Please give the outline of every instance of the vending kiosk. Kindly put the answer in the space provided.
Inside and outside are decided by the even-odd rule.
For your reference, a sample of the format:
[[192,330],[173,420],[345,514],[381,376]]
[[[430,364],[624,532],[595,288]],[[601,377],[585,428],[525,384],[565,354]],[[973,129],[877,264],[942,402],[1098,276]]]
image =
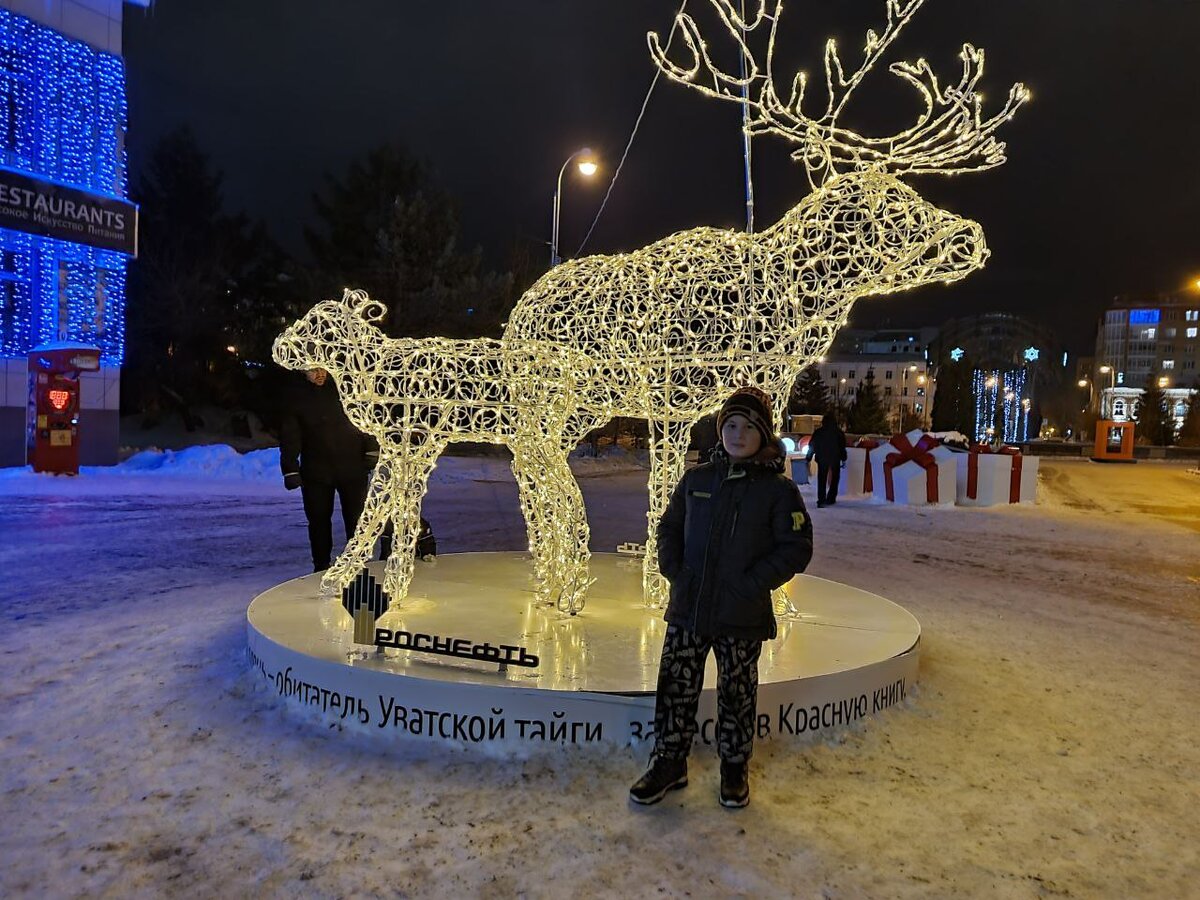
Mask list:
[[79,444],[80,374],[86,371],[98,371],[100,367],[100,349],[89,345],[65,342],[56,342],[35,348],[29,353],[29,395],[27,425],[27,462],[37,472],[60,474],[78,474],[80,461]]
[[1130,421],[1099,420],[1096,424],[1096,435],[1091,460],[1098,462],[1113,462],[1134,463],[1134,451],[1135,423]]

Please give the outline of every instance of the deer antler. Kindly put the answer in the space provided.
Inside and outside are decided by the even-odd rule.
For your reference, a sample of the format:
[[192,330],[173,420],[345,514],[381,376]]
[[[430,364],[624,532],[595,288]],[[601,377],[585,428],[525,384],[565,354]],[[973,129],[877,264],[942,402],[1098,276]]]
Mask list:
[[[815,118],[803,112],[808,79],[803,71],[794,77],[786,104],[775,89],[772,67],[782,0],[775,0],[771,15],[766,12],[766,0],[759,0],[754,17],[742,17],[728,0],[711,0],[746,62],[746,76],[733,76],[715,67],[695,20],[683,13],[676,20],[693,60],[688,67],[669,60],[656,32],[647,35],[652,59],[664,74],[707,95],[748,105],[751,112],[746,128],[749,134],[774,133],[803,146],[792,155],[804,162],[810,173],[833,172],[840,165],[884,170],[894,173],[957,173],[987,169],[1005,162],[1005,144],[995,139],[994,133],[1031,95],[1022,83],[1013,85],[1003,109],[985,120],[977,87],[984,68],[984,52],[966,43],[962,49],[963,75],[955,86],[942,88],[926,60],[893,63],[888,70],[915,86],[926,104],[913,126],[887,137],[866,137],[836,124],[851,95],[918,10],[925,0],[886,0],[887,23],[881,34],[868,29],[862,63],[848,75],[833,38],[826,42],[824,60],[827,99],[823,113]],[[765,21],[771,21],[765,65],[758,65],[744,38]],[[711,86],[699,80],[702,69],[712,80]]]

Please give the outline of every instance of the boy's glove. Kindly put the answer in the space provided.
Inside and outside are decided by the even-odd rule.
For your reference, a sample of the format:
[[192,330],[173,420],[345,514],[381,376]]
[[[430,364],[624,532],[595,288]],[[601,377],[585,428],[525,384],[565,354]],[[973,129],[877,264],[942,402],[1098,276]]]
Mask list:
[[300,473],[291,473],[284,476],[284,485],[286,489],[290,491],[300,488],[302,483]]

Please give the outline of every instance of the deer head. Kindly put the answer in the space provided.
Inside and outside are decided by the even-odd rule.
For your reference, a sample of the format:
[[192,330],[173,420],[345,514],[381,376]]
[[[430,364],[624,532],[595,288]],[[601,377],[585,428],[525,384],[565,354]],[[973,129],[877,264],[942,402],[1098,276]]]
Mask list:
[[837,175],[808,197],[759,238],[782,261],[771,266],[775,271],[790,270],[799,295],[809,304],[835,305],[872,294],[891,293],[936,281],[951,283],[980,268],[989,255],[980,224],[934,206],[893,175],[868,170]]
[[361,369],[356,358],[371,342],[361,340],[368,329],[378,332],[372,323],[380,321],[387,312],[382,304],[371,300],[365,292],[346,289],[341,300],[328,300],[317,303],[303,316],[282,332],[273,343],[272,356],[277,364],[290,370],[305,370],[319,367],[328,370],[337,381],[345,372]]

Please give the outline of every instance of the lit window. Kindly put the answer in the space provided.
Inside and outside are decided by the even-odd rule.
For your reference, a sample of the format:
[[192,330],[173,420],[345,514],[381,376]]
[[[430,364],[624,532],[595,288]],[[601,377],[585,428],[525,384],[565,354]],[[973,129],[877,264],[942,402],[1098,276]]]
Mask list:
[[1187,310],[1185,313],[1185,321],[1200,321],[1200,310]]
[[1164,359],[1162,363],[1162,370],[1171,370],[1175,368],[1175,363],[1173,359]]
[[1186,330],[1186,338],[1196,338],[1198,331],[1197,327],[1188,327]]

